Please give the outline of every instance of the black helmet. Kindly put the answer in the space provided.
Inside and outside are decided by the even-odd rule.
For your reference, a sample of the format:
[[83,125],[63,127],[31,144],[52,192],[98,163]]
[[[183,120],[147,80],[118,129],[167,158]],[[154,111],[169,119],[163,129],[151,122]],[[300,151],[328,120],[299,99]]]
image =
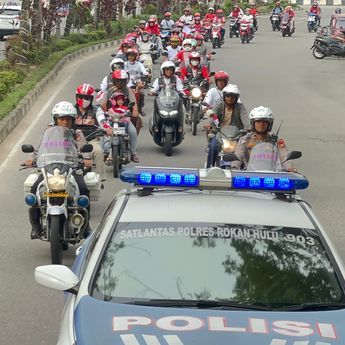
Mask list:
[[340,8],[336,8],[335,13],[337,14],[341,14],[341,9]]

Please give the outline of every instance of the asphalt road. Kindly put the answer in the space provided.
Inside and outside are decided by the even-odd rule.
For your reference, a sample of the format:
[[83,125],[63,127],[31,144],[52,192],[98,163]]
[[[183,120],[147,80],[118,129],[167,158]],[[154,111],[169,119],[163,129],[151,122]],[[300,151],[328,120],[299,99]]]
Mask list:
[[[284,120],[280,133],[291,150],[302,150],[303,156],[295,165],[310,179],[310,188],[301,195],[309,201],[318,217],[329,233],[344,260],[344,249],[345,243],[342,214],[345,208],[344,166],[345,132],[344,110],[345,102],[343,85],[345,78],[344,60],[329,58],[320,61],[313,58],[310,49],[314,36],[306,31],[306,15],[299,11],[297,21],[297,32],[290,38],[282,38],[281,33],[271,31],[268,18],[259,18],[259,30],[250,44],[242,45],[239,39],[227,39],[225,45],[217,51],[216,59],[212,67],[213,72],[222,68],[230,73],[232,82],[240,85],[241,99],[249,110],[255,106],[263,105],[271,107],[276,118],[274,129]],[[28,115],[15,130],[0,146],[0,217],[1,221],[0,262],[0,308],[1,314],[0,345],[20,344],[24,345],[55,344],[59,328],[59,319],[63,304],[63,294],[38,286],[34,280],[33,273],[35,266],[50,263],[48,244],[40,241],[31,241],[29,237],[30,231],[26,207],[23,200],[23,183],[29,171],[18,171],[20,163],[26,159],[19,149],[22,143],[38,144],[40,136],[50,119],[50,110],[55,103],[61,100],[73,101],[75,88],[81,83],[87,82],[97,86],[108,71],[110,50],[81,59],[65,68],[54,84],[44,91]],[[199,167],[204,166],[206,142],[203,132],[199,131],[196,137],[191,137],[190,128],[186,129],[185,139],[181,145],[173,150],[173,157],[166,157],[160,148],[154,144],[148,130],[148,119],[152,110],[152,99],[147,98],[145,125],[139,137],[139,156],[141,165]],[[92,205],[92,224],[96,226],[107,205],[119,189],[127,187],[111,177],[111,169],[107,168],[107,179],[101,201]],[[64,259],[65,265],[72,265],[75,250],[69,250]],[[323,8],[323,19],[326,24],[333,8]]]

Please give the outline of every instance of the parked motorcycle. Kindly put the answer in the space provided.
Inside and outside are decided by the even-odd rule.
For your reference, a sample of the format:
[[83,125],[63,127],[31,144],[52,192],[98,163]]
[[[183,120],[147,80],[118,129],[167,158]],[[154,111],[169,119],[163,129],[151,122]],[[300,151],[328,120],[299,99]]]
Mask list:
[[240,23],[240,38],[243,45],[245,42],[249,43],[253,38],[253,31],[251,27],[251,23],[247,21],[243,20],[241,20]]
[[[62,264],[63,249],[70,244],[78,244],[83,238],[84,232],[87,228],[89,223],[89,213],[88,209],[90,201],[88,197],[80,194],[78,185],[72,173],[83,175],[83,165],[70,130],[60,126],[48,127],[43,135],[37,151],[36,170],[29,175],[24,183],[25,202],[29,206],[37,205],[40,212],[39,220],[41,228],[40,239],[44,241],[50,242],[52,264]],[[99,200],[101,185],[100,176],[94,172],[89,172],[83,177],[90,192],[90,200]],[[21,150],[25,153],[31,153],[35,152],[33,145],[23,145]],[[84,153],[92,151],[92,145],[86,144],[79,150]],[[31,193],[31,189],[36,181],[37,189],[36,194]]]
[[317,59],[322,59],[329,56],[345,57],[345,44],[340,41],[340,40],[332,38],[328,38],[316,37],[314,41],[312,48],[311,46],[313,56]]
[[163,147],[166,155],[171,157],[172,151],[172,147],[179,145],[182,141],[184,137],[183,122],[184,122],[183,115],[184,113],[182,100],[176,91],[168,87],[167,87],[161,91],[155,99],[153,117],[150,118],[150,122],[149,129],[155,143],[159,146]]
[[281,16],[282,15],[276,14],[272,14],[271,19],[271,23],[273,31],[278,30],[278,31],[280,30]]
[[239,18],[235,17],[230,17],[229,20],[229,37],[231,38],[236,35],[237,39],[238,38],[240,33],[239,32]]
[[280,30],[282,34],[283,38],[284,37],[288,35],[290,37],[294,32],[295,31],[294,28],[290,29],[290,25],[291,19],[288,13],[284,13],[281,20]]
[[313,32],[312,31],[316,32],[320,25],[320,24],[316,19],[316,14],[311,12],[308,13],[307,24],[307,28],[309,32]]
[[212,38],[212,45],[214,50],[216,47],[221,48],[224,42],[222,39],[221,35],[221,31],[222,25],[220,24],[214,24],[216,23],[212,24],[212,30],[211,34]]

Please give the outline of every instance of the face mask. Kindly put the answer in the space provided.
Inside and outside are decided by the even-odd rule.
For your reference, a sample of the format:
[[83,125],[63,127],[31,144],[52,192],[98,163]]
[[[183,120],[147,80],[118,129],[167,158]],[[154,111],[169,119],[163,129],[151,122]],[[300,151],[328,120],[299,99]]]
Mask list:
[[91,101],[90,100],[82,99],[78,98],[77,101],[78,106],[80,106],[82,108],[87,108],[91,103]]
[[194,66],[198,66],[199,62],[198,60],[191,60],[191,64]]

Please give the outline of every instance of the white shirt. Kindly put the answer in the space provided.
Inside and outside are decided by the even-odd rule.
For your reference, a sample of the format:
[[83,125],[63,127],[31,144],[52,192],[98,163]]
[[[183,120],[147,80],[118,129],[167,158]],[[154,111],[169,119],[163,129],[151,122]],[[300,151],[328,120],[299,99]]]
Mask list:
[[173,61],[176,55],[181,49],[180,45],[179,47],[178,45],[175,49],[173,48],[171,47],[173,46],[169,46],[166,48],[168,55],[168,59],[169,61]]
[[131,87],[135,85],[133,82],[136,79],[141,76],[145,76],[149,74],[148,73],[142,63],[138,61],[133,62],[135,63],[131,63],[128,61],[126,61],[124,65],[124,69],[130,76],[130,80],[128,84],[128,87]]
[[223,99],[223,91],[218,89],[217,87],[214,87],[210,89],[209,90],[206,94],[204,99],[203,102],[206,102],[212,108],[214,107],[216,103],[217,103]]

